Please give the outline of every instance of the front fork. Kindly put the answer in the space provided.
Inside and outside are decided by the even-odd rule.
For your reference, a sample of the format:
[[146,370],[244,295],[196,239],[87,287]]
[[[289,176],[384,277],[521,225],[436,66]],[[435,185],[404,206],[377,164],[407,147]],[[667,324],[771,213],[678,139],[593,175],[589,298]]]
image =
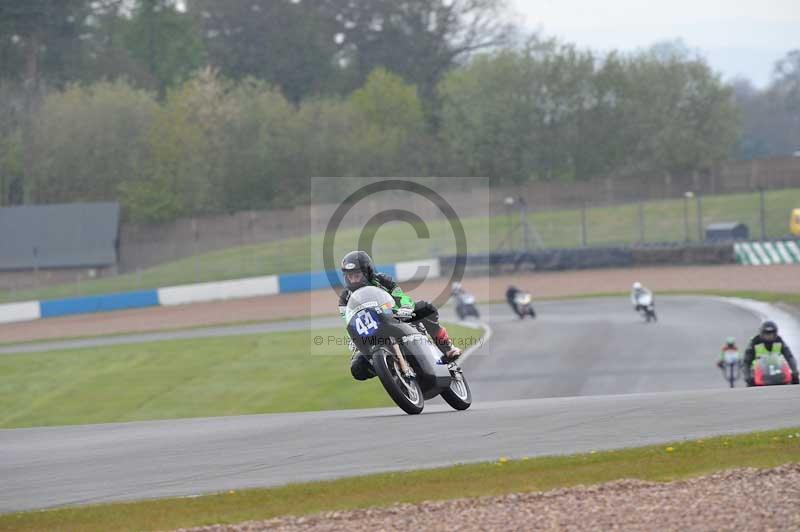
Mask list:
[[401,371],[405,377],[410,378],[415,377],[415,374],[406,359],[397,343],[391,343],[396,356]]

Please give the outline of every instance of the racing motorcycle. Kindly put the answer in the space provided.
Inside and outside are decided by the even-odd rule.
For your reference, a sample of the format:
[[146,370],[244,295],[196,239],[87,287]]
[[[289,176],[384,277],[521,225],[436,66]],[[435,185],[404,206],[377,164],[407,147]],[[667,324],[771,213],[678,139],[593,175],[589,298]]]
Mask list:
[[731,388],[735,388],[735,383],[740,377],[741,364],[740,353],[736,350],[730,349],[724,351],[722,356],[720,368],[722,369],[723,376],[729,384]]
[[752,369],[754,385],[759,386],[782,385],[791,383],[792,372],[788,363],[781,353],[771,353],[760,357],[753,361]]
[[637,311],[644,317],[646,322],[657,321],[655,310],[654,299],[652,293],[642,293],[637,300]]
[[528,316],[535,318],[536,314],[531,303],[531,294],[523,292],[519,292],[513,296],[513,309],[521,320]]
[[375,286],[365,286],[351,293],[345,312],[348,334],[361,353],[368,357],[378,378],[388,394],[397,405],[408,414],[418,414],[423,411],[425,399],[431,399],[439,395],[455,410],[466,410],[472,403],[471,391],[461,368],[454,362],[447,362],[428,336],[422,324],[411,324],[397,318],[393,313],[394,299],[385,291]]
[[479,318],[479,313],[475,303],[475,297],[471,294],[462,291],[454,295],[456,304],[455,308],[458,319],[463,320],[470,316],[477,318]]

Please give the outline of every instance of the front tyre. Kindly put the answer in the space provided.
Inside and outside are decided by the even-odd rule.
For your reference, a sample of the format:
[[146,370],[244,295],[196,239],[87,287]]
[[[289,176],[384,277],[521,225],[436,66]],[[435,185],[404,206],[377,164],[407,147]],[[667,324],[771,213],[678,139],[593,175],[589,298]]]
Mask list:
[[456,410],[466,410],[471,406],[472,400],[471,391],[467,381],[460,369],[450,370],[453,377],[449,387],[441,392],[441,396],[450,406]]
[[380,349],[373,354],[372,361],[375,372],[388,394],[397,405],[405,412],[412,415],[421,413],[424,407],[424,400],[422,392],[416,378],[403,376],[396,356],[385,349]]

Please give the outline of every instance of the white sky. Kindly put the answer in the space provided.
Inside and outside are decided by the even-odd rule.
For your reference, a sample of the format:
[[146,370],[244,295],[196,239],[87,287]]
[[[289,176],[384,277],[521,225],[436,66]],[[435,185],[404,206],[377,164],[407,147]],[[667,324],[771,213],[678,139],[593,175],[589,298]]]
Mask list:
[[749,79],[757,86],[763,88],[769,82],[774,62],[783,57],[789,50],[800,48],[800,0],[674,0],[655,2],[642,0],[509,0],[512,9],[522,17],[525,27],[532,30],[539,29],[547,36],[555,36],[561,40],[599,51],[614,49],[629,51],[648,46],[658,41],[680,39],[691,49],[699,51],[708,61],[712,68],[717,71],[727,80],[738,75]]

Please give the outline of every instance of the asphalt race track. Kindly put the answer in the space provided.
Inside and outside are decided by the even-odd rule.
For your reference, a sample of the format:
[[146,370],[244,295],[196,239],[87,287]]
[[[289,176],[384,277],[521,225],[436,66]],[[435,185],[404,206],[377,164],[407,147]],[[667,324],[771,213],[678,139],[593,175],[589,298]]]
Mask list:
[[685,296],[659,298],[657,302],[658,323],[647,324],[635,314],[625,299],[594,299],[540,303],[535,306],[539,316],[534,320],[519,320],[504,307],[492,306],[488,320],[493,330],[493,338],[464,363],[476,401],[490,401],[545,397],[634,393],[717,388],[725,384],[715,363],[726,336],[735,336],[740,344],[745,344],[756,331],[761,320],[752,311],[715,299]]
[[[494,336],[463,363],[476,400],[470,411],[455,413],[440,402],[431,402],[421,416],[406,416],[398,408],[160,421],[85,426],[0,430],[0,512],[121,500],[195,494],[375,472],[437,466],[454,463],[627,447],[684,439],[798,425],[800,386],[729,390],[713,363],[724,336],[735,335],[742,345],[759,324],[759,313],[715,298],[675,297],[658,299],[659,324],[644,324],[624,299],[610,299],[538,303],[536,321],[514,319],[507,307],[495,305],[482,308]],[[798,345],[797,326],[783,313],[774,311],[790,345]],[[375,380],[352,385],[380,386]]]

